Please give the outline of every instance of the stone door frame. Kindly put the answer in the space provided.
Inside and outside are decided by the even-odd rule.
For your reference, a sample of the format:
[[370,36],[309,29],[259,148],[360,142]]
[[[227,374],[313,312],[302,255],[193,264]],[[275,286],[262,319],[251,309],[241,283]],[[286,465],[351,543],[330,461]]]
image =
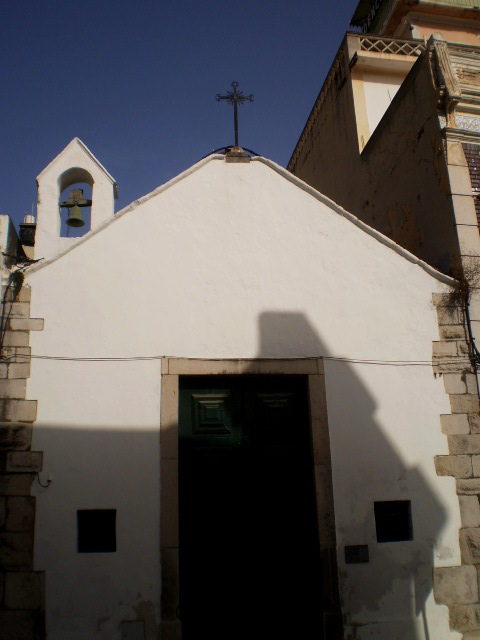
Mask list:
[[162,639],[167,640],[181,640],[181,623],[178,617],[179,595],[179,512],[178,489],[178,424],[179,376],[250,375],[299,375],[307,377],[308,385],[309,415],[311,431],[320,549],[323,570],[324,612],[324,624],[326,633],[333,627],[337,628],[340,615],[338,589],[334,511],[331,464],[323,358],[285,359],[206,359],[162,358],[160,430],[160,456],[161,460],[160,481],[160,535],[162,584],[161,617]]

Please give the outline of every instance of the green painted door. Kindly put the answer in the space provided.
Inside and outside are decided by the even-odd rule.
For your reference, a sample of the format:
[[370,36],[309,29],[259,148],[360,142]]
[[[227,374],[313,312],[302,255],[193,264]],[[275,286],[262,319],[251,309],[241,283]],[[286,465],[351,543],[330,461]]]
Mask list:
[[261,634],[274,638],[287,637],[321,638],[322,603],[320,587],[321,583],[306,383],[304,377],[274,376],[182,377],[180,387],[179,428],[180,440],[179,466],[180,486],[180,610],[184,640],[245,638]]

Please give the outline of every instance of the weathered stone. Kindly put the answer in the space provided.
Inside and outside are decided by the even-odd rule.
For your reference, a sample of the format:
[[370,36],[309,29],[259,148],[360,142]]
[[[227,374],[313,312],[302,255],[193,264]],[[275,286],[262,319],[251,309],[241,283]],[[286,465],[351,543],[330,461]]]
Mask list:
[[462,560],[462,564],[480,564],[480,529],[476,528],[465,528],[460,530],[460,545]]
[[9,379],[27,379],[30,375],[30,361],[22,363],[12,363],[8,365],[8,371],[7,375]]
[[35,519],[35,498],[30,496],[9,496],[6,501],[6,515],[5,530],[11,532],[28,532],[33,530]]
[[4,334],[3,344],[6,346],[29,346],[29,332],[25,331],[11,331],[7,330]]
[[464,326],[460,324],[456,325],[448,324],[450,325],[440,325],[440,336],[441,340],[465,340],[465,330]]
[[31,288],[28,286],[22,286],[20,290],[17,293],[16,300],[19,302],[30,302],[31,300]]
[[474,631],[468,632],[464,634],[463,635],[463,640],[480,640],[480,630],[476,630]]
[[0,495],[7,496],[28,496],[30,493],[30,489],[34,478],[34,474],[27,473],[15,474],[8,474],[4,473],[0,475]]
[[[453,142],[449,141],[447,144],[447,160],[449,165],[456,165],[466,167],[468,166],[462,147],[461,143],[457,142]],[[473,198],[469,198],[470,200]]]
[[37,408],[37,400],[24,400],[4,399],[0,399],[0,421],[5,422],[9,421],[14,422],[34,422],[36,418]]
[[472,461],[473,477],[478,478],[480,478],[480,455],[473,455],[472,457]]
[[31,347],[11,347],[14,351],[15,359],[16,357],[17,361],[23,362],[27,356],[29,359],[31,355]]
[[457,307],[447,306],[441,306],[437,308],[437,316],[439,325],[455,325],[462,324],[463,320],[463,313],[461,309]]
[[478,412],[479,408],[479,400],[477,395],[469,394],[459,395],[451,394],[449,395],[452,413],[473,413]]
[[468,415],[468,419],[469,423],[472,433],[480,433],[480,414],[476,413],[473,413]]
[[162,582],[162,593],[161,597],[162,615],[162,619],[176,619],[176,613],[178,609],[178,605],[179,587],[178,583],[179,577],[179,568],[178,549],[167,548],[169,549],[161,549]]
[[480,434],[469,434],[465,435],[449,435],[448,438],[449,452],[454,455],[465,454],[480,454]]
[[471,478],[473,475],[471,455],[449,455],[445,456],[435,456],[435,464],[437,475],[442,476],[452,476],[458,478]]
[[[13,331],[42,331],[44,327],[44,319],[36,318],[11,318],[9,321],[9,329]],[[464,334],[456,336],[458,338],[464,338]]]
[[0,379],[2,379],[7,378],[8,372],[8,368],[7,364],[3,363],[0,363]]
[[450,619],[450,626],[457,631],[474,631],[480,629],[480,604],[467,604],[465,605],[460,605],[449,607]]
[[21,532],[17,533],[5,532],[0,533],[0,565],[5,570],[31,570],[33,559],[33,531],[27,533]]
[[162,619],[160,626],[160,637],[164,640],[182,640],[182,631],[181,622],[178,620],[168,620]]
[[477,380],[475,374],[466,373],[465,372],[464,377],[466,384],[467,389],[467,393],[472,394],[478,394]]
[[474,478],[470,479],[457,479],[456,482],[457,494],[462,495],[475,495],[480,494],[480,478]]
[[464,358],[468,357],[470,352],[469,347],[469,345],[464,341],[457,341],[457,349],[458,355]]
[[10,314],[10,318],[19,317],[26,318],[30,318],[30,304],[23,302],[13,302]]
[[0,529],[1,527],[2,529],[5,524],[6,518],[6,497],[0,497]]
[[43,640],[44,636],[44,630],[43,615],[41,612],[25,611],[0,610],[0,628],[2,632],[1,636],[2,640]]
[[43,458],[43,452],[27,451],[11,451],[7,453],[6,457],[5,472],[19,472],[24,473],[26,472],[37,473],[42,470]]
[[32,424],[22,424],[0,423],[0,449],[8,449],[23,450],[27,449],[31,446],[32,434]]
[[[478,252],[478,228],[476,226],[466,226],[462,225],[457,227],[457,235],[459,244],[460,254],[464,256],[472,255],[476,252]],[[470,194],[464,193],[463,195],[467,196],[472,194],[471,187],[470,188]],[[456,190],[452,192],[461,195]],[[454,189],[453,184],[451,189]],[[467,173],[467,180],[468,178],[468,171]]]
[[0,379],[0,397],[6,398],[10,398],[21,399],[25,398],[26,392],[26,379]]
[[464,434],[468,434],[470,431],[470,427],[468,419],[467,414],[446,414],[440,416],[441,428],[442,432],[448,435]]
[[44,591],[44,574],[31,572],[7,572],[5,575],[5,591],[4,604],[5,608],[20,610],[24,609],[31,610],[43,610],[45,598]]
[[451,394],[463,394],[467,393],[467,387],[464,373],[455,373],[453,374],[445,374],[443,377],[446,393]]
[[437,307],[442,307],[459,308],[458,306],[451,303],[450,296],[448,293],[433,293],[432,296],[433,304]]
[[480,510],[479,495],[460,495],[459,498],[462,528],[469,528],[480,527]]
[[438,604],[456,605],[463,604],[472,604],[478,601],[478,594],[477,573],[474,565],[463,565],[454,567],[438,568],[434,569],[434,593],[435,599]]
[[441,342],[433,342],[433,356],[439,358],[453,358],[457,356],[457,342],[447,342],[443,341]]
[[23,285],[19,290],[15,291],[15,296],[12,294],[14,293],[11,288],[8,293],[6,298],[9,302],[13,300],[16,302],[30,302],[31,298],[31,287]]
[[438,358],[434,358],[432,367],[435,375],[442,375],[446,373],[450,373],[463,372],[465,368],[468,363],[468,358],[458,358],[458,356],[454,358],[443,358],[445,359]]

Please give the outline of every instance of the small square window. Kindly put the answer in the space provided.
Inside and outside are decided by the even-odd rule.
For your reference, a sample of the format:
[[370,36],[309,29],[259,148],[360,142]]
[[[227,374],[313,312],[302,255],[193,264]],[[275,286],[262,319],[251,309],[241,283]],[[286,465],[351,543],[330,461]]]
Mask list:
[[411,512],[411,503],[408,499],[401,501],[389,501],[375,502],[374,507],[376,530],[377,542],[382,543],[387,542],[410,541],[413,539],[413,534]]
[[91,553],[116,552],[116,510],[112,509],[94,509],[92,510],[77,510],[77,517],[78,545],[78,553]]

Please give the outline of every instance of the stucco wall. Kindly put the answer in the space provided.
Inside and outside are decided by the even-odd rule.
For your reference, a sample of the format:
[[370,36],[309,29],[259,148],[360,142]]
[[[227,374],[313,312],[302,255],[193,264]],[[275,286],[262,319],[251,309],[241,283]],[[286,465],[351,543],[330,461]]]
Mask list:
[[333,199],[366,222],[426,261],[447,273],[450,267],[450,257],[459,254],[442,139],[436,108],[437,97],[432,80],[432,73],[427,56],[425,53],[417,62],[398,91],[363,151],[359,153],[354,105],[350,77],[339,90],[332,86],[298,160],[291,168],[293,173]]
[[480,46],[480,35],[478,31],[478,27],[467,24],[449,24],[443,21],[435,21],[435,19],[427,20],[423,21],[415,16],[412,21],[411,37],[421,39],[428,39],[434,33],[440,33],[446,41],[468,45]]
[[404,79],[404,74],[398,74],[396,75],[383,73],[363,72],[362,77],[364,88],[369,128],[372,133],[376,128],[393,99]]
[[[196,358],[273,358],[335,356],[359,359],[430,361],[438,331],[431,293],[446,290],[441,281],[340,214],[334,204],[285,178],[282,171],[259,160],[236,164],[215,157],[130,208],[56,260],[31,270],[26,279],[32,288],[31,316],[45,318],[44,331],[31,336],[32,354],[81,358],[170,356]],[[159,541],[159,468],[160,364],[158,360],[112,362],[33,360],[27,396],[39,400],[33,447],[44,452],[44,474],[53,480],[48,490],[37,487],[38,505],[35,567],[46,572],[48,640],[117,639],[120,620],[147,619],[147,639],[155,638],[160,592]],[[438,416],[450,411],[442,380],[433,376],[431,366],[383,366],[326,360],[325,364],[341,591],[349,632],[358,627],[356,638],[422,638],[425,623],[436,640],[459,637],[449,631],[447,608],[433,604],[431,567],[459,565],[458,529],[460,524],[454,478],[437,478],[432,457],[448,453]],[[118,553],[80,556],[76,551],[75,511],[80,508],[117,508]],[[373,500],[412,499],[414,541],[394,544],[376,544]],[[345,566],[343,545],[369,544],[371,561],[367,564]]]

